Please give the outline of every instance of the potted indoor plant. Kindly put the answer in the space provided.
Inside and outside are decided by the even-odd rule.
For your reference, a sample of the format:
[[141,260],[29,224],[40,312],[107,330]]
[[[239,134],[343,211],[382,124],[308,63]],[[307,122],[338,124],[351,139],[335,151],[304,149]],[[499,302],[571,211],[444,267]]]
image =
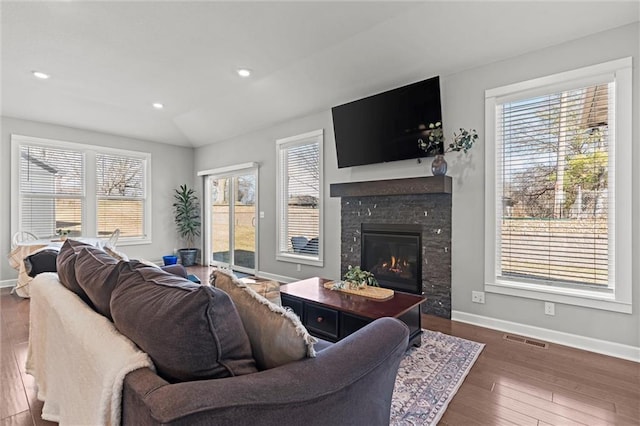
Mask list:
[[443,151],[443,154],[436,154],[432,164],[432,171],[433,175],[445,175],[447,170],[447,164],[444,158],[444,154],[448,152],[457,152],[462,151],[466,154],[479,137],[475,129],[468,130],[461,128],[459,134],[454,133],[453,142],[444,148],[445,138],[440,121],[435,123],[430,123],[428,127],[426,141],[422,138],[418,139],[418,144],[420,148],[427,153]]
[[175,190],[173,207],[175,216],[174,220],[176,224],[178,233],[182,239],[186,241],[187,247],[178,250],[183,266],[190,266],[195,264],[198,249],[193,247],[194,241],[196,237],[200,236],[200,208],[198,198],[194,190],[184,184]]
[[362,270],[359,266],[353,267],[349,264],[348,269],[343,278],[342,284],[342,288],[346,287],[350,289],[359,289],[363,288],[367,286],[371,286],[380,287],[376,279],[372,273],[368,271]]
[[60,237],[58,238],[62,241],[64,241],[67,239],[68,235],[70,232],[70,230],[60,228],[55,231],[55,234]]

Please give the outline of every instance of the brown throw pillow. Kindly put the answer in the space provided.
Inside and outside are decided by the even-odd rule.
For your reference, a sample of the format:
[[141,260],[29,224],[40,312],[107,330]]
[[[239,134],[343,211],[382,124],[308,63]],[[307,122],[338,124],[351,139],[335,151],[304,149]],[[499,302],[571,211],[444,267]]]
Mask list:
[[80,286],[77,281],[75,271],[75,264],[78,252],[85,247],[93,247],[89,244],[87,244],[71,239],[67,239],[61,248],[56,260],[57,271],[60,282],[68,289],[78,295],[86,303],[91,306],[93,306],[90,299],[85,292]]
[[111,294],[117,282],[118,276],[118,261],[102,250],[96,247],[91,246],[82,248],[78,253],[75,263],[75,274],[78,285],[82,288],[89,298],[97,312],[112,320],[110,309]]
[[134,268],[131,264],[121,262],[118,282],[112,294],[111,311],[116,328],[135,343],[151,357],[159,374],[170,382],[176,382],[228,377],[257,372],[248,338],[235,308],[228,295],[218,289],[207,286],[201,286],[153,267]]
[[309,334],[297,316],[292,312],[272,303],[241,282],[225,273],[218,270],[211,275],[211,284],[228,293],[235,304],[251,344],[253,355],[260,370],[269,369],[308,357],[315,357],[314,344],[318,341]]

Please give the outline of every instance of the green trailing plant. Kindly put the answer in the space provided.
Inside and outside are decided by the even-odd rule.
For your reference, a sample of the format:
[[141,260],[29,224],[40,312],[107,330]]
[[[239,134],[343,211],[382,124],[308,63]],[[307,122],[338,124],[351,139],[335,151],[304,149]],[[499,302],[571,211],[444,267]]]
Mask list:
[[57,229],[55,232],[56,235],[61,237],[62,238],[66,238],[71,231],[68,229],[64,229],[60,228],[61,229]]
[[343,278],[344,282],[351,288],[361,288],[368,285],[371,286],[380,287],[376,279],[372,273],[368,271],[362,270],[359,266],[353,267],[349,265],[348,269]]
[[[460,128],[460,133],[458,134],[454,132],[453,142],[444,148],[444,153],[451,152],[457,152],[462,151],[466,154],[471,149],[473,145],[478,139],[478,135],[475,129],[468,130]],[[426,140],[422,138],[418,140],[419,148],[428,153],[444,145],[446,139],[443,132],[441,122],[437,122],[435,123],[430,123],[428,127]]]
[[185,183],[175,190],[173,208],[174,208],[175,218],[174,218],[178,233],[187,243],[188,247],[192,247],[196,237],[200,236],[200,208],[198,198],[194,190],[189,188]]

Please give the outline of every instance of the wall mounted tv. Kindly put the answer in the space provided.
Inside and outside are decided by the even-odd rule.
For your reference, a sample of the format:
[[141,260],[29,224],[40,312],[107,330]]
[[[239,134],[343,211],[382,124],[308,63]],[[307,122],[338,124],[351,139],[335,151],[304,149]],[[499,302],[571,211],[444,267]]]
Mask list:
[[371,96],[332,108],[332,114],[338,163],[338,168],[410,159],[431,156],[441,152],[426,153],[419,148],[418,139],[424,136],[429,123],[442,122],[439,77],[432,78]]

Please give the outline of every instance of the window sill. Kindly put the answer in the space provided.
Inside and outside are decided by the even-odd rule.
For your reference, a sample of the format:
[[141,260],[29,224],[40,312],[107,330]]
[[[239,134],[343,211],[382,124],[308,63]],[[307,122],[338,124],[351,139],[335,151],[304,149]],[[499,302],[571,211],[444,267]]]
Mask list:
[[590,308],[615,312],[630,314],[632,313],[632,307],[631,303],[626,303],[616,300],[613,293],[588,290],[578,290],[509,281],[496,281],[496,283],[485,283],[485,292],[519,297]]
[[117,242],[117,246],[128,246],[143,245],[147,245],[152,243],[152,240],[149,238],[146,238],[142,239],[119,239]]
[[281,254],[276,255],[276,260],[280,261],[299,264],[303,264],[312,266],[323,267],[324,263],[322,259],[316,258],[312,258],[307,256],[291,254],[279,253]]

